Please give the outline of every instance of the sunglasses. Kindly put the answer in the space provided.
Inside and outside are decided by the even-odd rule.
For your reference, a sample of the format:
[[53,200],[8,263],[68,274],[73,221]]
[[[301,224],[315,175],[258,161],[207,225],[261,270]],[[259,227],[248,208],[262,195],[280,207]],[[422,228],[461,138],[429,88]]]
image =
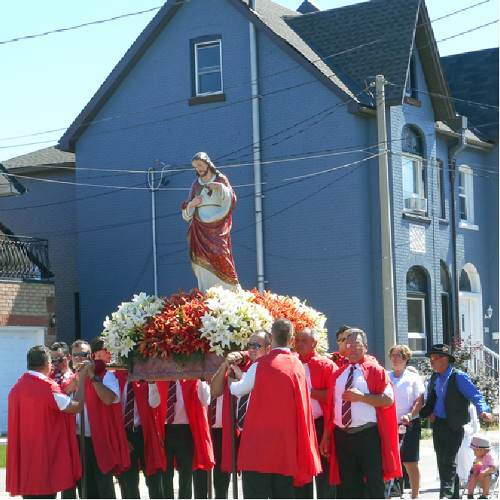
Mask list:
[[260,343],[256,342],[249,342],[246,344],[247,348],[252,348],[256,350],[258,350],[262,348],[263,347]]
[[79,352],[77,353],[73,353],[72,357],[75,358],[86,358],[91,354],[88,352]]
[[355,343],[350,343],[346,344],[346,347],[349,348],[359,348],[364,346],[365,345],[361,342],[353,342]]
[[61,363],[67,359],[67,357],[60,357],[58,358],[51,358],[51,362],[54,363]]
[[430,360],[437,360],[445,357],[447,356],[434,354],[430,356]]

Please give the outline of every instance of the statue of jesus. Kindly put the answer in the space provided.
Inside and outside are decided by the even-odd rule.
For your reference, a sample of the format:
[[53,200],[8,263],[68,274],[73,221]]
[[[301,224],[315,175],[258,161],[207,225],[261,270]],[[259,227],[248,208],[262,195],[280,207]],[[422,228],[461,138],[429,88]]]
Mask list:
[[232,224],[232,219],[231,215],[237,200],[236,196],[227,178],[217,170],[207,154],[203,152],[199,152],[192,158],[191,162],[196,172],[197,179],[192,184],[188,200],[182,204],[182,215],[184,220],[191,223],[188,232],[189,254],[194,272],[198,281],[198,289],[203,293],[211,287],[217,285],[227,288],[235,288],[239,285],[232,254],[230,232]]

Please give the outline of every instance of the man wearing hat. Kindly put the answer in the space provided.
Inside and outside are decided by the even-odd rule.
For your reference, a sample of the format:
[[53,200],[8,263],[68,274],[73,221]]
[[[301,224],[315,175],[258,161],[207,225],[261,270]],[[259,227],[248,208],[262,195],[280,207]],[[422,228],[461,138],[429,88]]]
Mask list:
[[491,443],[489,439],[483,435],[477,434],[473,438],[470,446],[473,450],[475,457],[474,463],[468,483],[468,499],[474,499],[473,493],[477,483],[479,483],[482,487],[482,495],[478,498],[488,498],[491,479],[491,475],[498,471],[498,459],[491,450]]
[[421,417],[430,416],[433,428],[433,442],[436,455],[440,479],[440,498],[459,498],[459,478],[456,472],[457,463],[456,457],[464,435],[463,427],[469,420],[468,406],[471,401],[476,408],[478,414],[486,423],[491,421],[490,409],[484,399],[467,374],[454,368],[451,364],[456,362],[449,345],[436,343],[426,355],[430,360],[431,366],[435,373],[430,378],[428,386],[426,403],[420,412]]

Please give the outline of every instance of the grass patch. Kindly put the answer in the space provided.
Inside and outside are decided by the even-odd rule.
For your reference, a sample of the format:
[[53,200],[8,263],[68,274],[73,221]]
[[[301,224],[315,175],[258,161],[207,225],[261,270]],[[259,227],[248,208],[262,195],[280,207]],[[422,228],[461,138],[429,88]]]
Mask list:
[[0,445],[0,468],[5,468],[6,466],[6,449],[7,449],[6,445]]

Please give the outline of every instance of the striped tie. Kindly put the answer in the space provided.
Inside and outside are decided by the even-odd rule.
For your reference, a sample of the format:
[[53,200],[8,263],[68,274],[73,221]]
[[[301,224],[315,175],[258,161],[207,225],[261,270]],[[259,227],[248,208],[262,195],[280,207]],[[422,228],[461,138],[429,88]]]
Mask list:
[[130,381],[127,386],[126,400],[124,414],[124,419],[125,429],[128,430],[132,429],[134,421],[134,398],[133,385]]
[[210,427],[213,427],[215,425],[216,421],[217,398],[213,397],[215,398],[212,398],[208,409],[208,413],[209,423]]
[[[342,400],[342,423],[343,427],[348,427],[352,424],[351,407],[351,402]],[[349,372],[345,387],[345,391],[351,388],[353,381],[353,377],[354,365],[352,365]]]
[[173,423],[175,411],[175,406],[177,401],[176,392],[176,381],[170,381],[168,388],[167,408],[166,419],[166,423],[169,424]]
[[246,415],[249,396],[251,394],[247,394],[239,398],[238,402],[237,413],[236,415],[238,427],[239,429],[243,429],[244,420]]

